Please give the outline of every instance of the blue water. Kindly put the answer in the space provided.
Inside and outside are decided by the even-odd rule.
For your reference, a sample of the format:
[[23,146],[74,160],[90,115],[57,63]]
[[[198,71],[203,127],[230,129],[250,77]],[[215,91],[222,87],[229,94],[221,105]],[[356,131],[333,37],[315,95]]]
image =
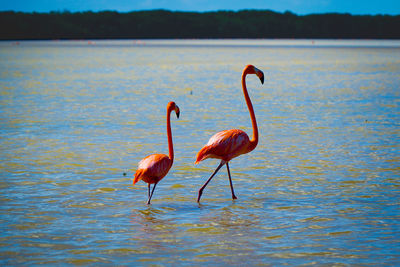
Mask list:
[[[96,41],[42,41],[0,42],[0,190],[0,265],[7,265],[158,265],[234,265],[238,266],[327,265],[400,266],[400,127],[400,41],[270,40],[149,40]],[[237,200],[232,201],[226,169],[222,169],[205,190],[200,205],[196,204],[197,191],[219,163],[211,159],[194,166],[195,155],[215,132],[238,127],[252,135],[250,119],[241,91],[240,78],[242,70],[246,64],[253,64],[265,72],[265,82],[262,86],[256,76],[248,76],[248,87],[259,125],[260,143],[254,151],[233,160],[230,164]],[[166,104],[174,100],[181,109],[180,119],[172,118],[172,131],[175,148],[175,162],[169,173],[157,186],[150,206],[146,206],[147,186],[143,181],[132,187],[132,178],[140,159],[152,153],[167,153],[165,118]]]

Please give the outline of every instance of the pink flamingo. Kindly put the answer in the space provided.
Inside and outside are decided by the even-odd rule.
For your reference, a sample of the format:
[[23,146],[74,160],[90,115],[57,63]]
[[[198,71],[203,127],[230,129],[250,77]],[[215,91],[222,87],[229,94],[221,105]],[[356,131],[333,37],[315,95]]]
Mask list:
[[196,164],[208,158],[214,158],[221,159],[221,162],[214,172],[201,188],[199,189],[197,202],[199,202],[204,189],[221,167],[226,164],[232,195],[232,199],[238,199],[235,195],[229,168],[229,161],[237,156],[248,153],[255,149],[258,143],[258,130],[255,115],[251,101],[247,91],[246,82],[246,76],[249,74],[255,74],[260,78],[262,85],[264,82],[264,76],[263,72],[252,65],[247,65],[244,69],[242,75],[242,85],[244,97],[250,114],[253,131],[253,138],[250,140],[248,136],[244,131],[237,129],[225,130],[217,133],[211,137],[206,145],[198,152],[195,164]]
[[[170,101],[167,106],[167,136],[168,140],[169,156],[162,154],[153,154],[146,157],[139,162],[138,167],[133,180],[133,186],[140,180],[142,180],[148,184],[148,199],[147,203],[149,205],[156,186],[159,181],[166,176],[173,164],[174,156],[172,137],[170,122],[170,113],[174,110],[178,119],[180,112],[179,108],[174,102]],[[154,184],[153,188],[150,195],[150,184]]]

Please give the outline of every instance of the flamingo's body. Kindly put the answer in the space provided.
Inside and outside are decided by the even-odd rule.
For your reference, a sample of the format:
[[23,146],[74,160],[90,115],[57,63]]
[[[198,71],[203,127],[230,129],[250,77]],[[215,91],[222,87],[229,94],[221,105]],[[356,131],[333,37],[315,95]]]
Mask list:
[[245,79],[248,74],[256,74],[260,79],[262,84],[264,81],[264,75],[262,71],[251,65],[245,67],[242,76],[242,86],[244,95],[249,111],[252,123],[253,133],[253,137],[251,140],[244,131],[237,129],[226,130],[217,133],[211,137],[206,145],[198,152],[195,164],[196,164],[208,158],[213,158],[222,159],[218,167],[204,185],[200,188],[197,201],[199,202],[204,189],[221,167],[226,164],[229,178],[232,195],[232,199],[236,199],[234,192],[228,163],[232,159],[240,155],[248,153],[253,150],[254,150],[258,143],[258,130],[255,116],[251,101],[247,91]]
[[133,183],[134,185],[137,181],[142,180],[149,184],[153,184],[158,182],[165,177],[171,167],[173,162],[167,155],[163,154],[153,154],[146,157],[139,162],[138,166],[138,170],[136,171]]
[[[173,102],[169,102],[167,106],[167,132],[169,151],[169,155],[161,154],[153,154],[146,157],[139,162],[138,167],[133,180],[133,186],[140,180],[142,180],[148,184],[148,200],[147,204],[149,204],[155,188],[157,184],[160,180],[166,176],[173,164],[174,156],[172,138],[171,128],[170,123],[170,113],[174,110],[178,118],[180,113],[179,107]],[[150,193],[150,184],[154,184],[151,194]]]
[[240,155],[248,152],[250,144],[250,140],[247,134],[243,131],[239,129],[231,129],[222,131],[215,134],[211,137],[206,145],[198,152],[197,157],[196,164],[205,159],[210,158],[215,158],[223,160],[227,162],[236,157]]

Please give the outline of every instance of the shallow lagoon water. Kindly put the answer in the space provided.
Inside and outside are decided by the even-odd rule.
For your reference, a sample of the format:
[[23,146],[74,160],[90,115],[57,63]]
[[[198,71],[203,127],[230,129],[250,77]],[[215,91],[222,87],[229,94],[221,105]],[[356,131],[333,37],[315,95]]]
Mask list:
[[[399,41],[223,40],[147,40],[95,41],[0,42],[0,157],[0,265],[170,265],[263,265],[270,266],[293,265],[400,265],[400,152],[400,45]],[[259,145],[253,152],[235,159],[230,163],[237,200],[231,201],[226,169],[222,169],[205,190],[201,205],[196,204],[197,191],[218,164],[217,160],[208,160],[194,166],[195,155],[214,132],[237,127],[252,135],[250,119],[241,91],[240,76],[245,64],[253,64],[265,72],[264,86],[255,76],[248,76],[248,89],[253,102],[260,133]],[[147,186],[143,181],[132,187],[132,178],[138,162],[150,153],[167,153],[165,121],[166,105],[172,99],[181,109],[181,119],[172,118],[172,130],[175,149],[175,162],[170,172],[157,186],[151,205],[146,206]]]

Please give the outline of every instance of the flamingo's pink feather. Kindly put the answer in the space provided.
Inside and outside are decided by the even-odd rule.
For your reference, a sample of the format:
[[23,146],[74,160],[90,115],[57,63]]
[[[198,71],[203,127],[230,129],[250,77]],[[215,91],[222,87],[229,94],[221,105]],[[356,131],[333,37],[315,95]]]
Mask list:
[[228,161],[242,154],[247,153],[247,149],[250,143],[249,137],[244,131],[237,129],[233,129],[222,131],[217,133],[211,137],[206,145],[198,152],[195,164],[198,164],[199,162],[208,158],[216,158]]

